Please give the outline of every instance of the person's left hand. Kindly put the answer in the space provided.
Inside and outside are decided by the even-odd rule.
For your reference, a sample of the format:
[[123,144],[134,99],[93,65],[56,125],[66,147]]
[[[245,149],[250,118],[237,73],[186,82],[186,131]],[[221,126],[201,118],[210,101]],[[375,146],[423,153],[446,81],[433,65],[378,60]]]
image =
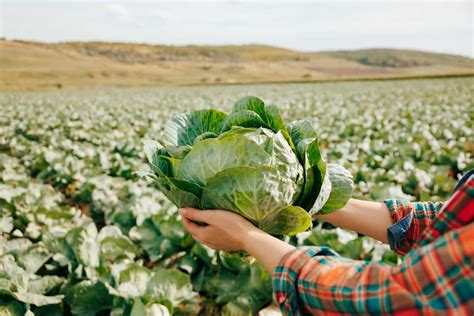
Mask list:
[[[194,239],[199,242],[206,245],[215,250],[232,251],[245,250],[245,242],[249,232],[259,230],[253,224],[238,214],[233,212],[221,210],[199,210],[192,208],[181,208],[180,211],[185,228],[189,231]],[[194,222],[201,222],[207,224],[207,226],[201,226]]]

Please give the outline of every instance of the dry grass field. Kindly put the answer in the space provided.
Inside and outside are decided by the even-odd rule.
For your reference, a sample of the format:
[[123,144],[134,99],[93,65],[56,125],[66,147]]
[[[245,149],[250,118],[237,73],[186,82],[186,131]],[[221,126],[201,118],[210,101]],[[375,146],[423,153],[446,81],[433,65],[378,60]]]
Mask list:
[[474,64],[473,59],[457,56],[405,50],[379,49],[330,52],[299,52],[281,48],[259,45],[229,46],[173,46],[93,42],[83,42],[48,44],[44,43],[6,40],[2,39],[0,43],[0,91],[18,91],[52,89],[71,89],[110,86],[135,86],[216,84],[287,82],[306,82],[336,80],[377,79],[474,75]]

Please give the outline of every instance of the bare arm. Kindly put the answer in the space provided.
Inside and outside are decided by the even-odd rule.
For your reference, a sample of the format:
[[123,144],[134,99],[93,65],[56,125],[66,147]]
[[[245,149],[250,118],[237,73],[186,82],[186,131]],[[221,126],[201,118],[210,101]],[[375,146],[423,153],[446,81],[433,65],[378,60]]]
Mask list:
[[[244,250],[259,261],[272,276],[275,268],[284,255],[296,248],[262,231],[238,214],[222,210],[207,210],[203,211],[190,208],[181,209],[184,227],[192,234],[194,239],[214,249],[229,251]],[[392,223],[389,211],[384,203],[371,202],[352,199],[343,208],[327,215],[317,215],[313,217],[340,227],[347,228],[387,243],[387,229]],[[200,226],[194,222],[203,222],[208,226]]]
[[273,276],[275,269],[285,254],[295,249],[295,247],[264,232],[260,230],[248,232],[242,248],[252,256]]
[[326,215],[315,215],[313,218],[330,223],[335,226],[348,229],[365,235],[386,243],[388,242],[387,232],[387,228],[393,224],[388,208],[384,203],[359,200],[355,199],[350,199],[346,205],[341,209]]

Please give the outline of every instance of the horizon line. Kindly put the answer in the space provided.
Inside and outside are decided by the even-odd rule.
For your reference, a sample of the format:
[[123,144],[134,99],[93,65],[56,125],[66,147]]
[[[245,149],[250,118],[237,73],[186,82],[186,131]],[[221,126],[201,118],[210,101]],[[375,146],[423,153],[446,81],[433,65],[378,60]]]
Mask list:
[[300,50],[282,46],[265,43],[252,42],[244,43],[227,43],[215,44],[201,43],[197,44],[193,43],[187,44],[174,44],[158,43],[134,41],[121,41],[99,40],[70,40],[48,41],[44,41],[32,39],[8,38],[2,35],[0,38],[1,40],[21,42],[26,42],[42,44],[62,44],[85,43],[125,44],[149,46],[187,47],[201,47],[205,46],[210,47],[241,46],[239,47],[250,46],[257,46],[268,47],[295,52],[307,54],[316,53],[347,52],[352,51],[377,50],[387,50],[410,51],[423,53],[427,53],[451,56],[461,57],[470,59],[474,59],[474,51],[471,56],[463,54],[448,52],[444,52],[433,50],[429,50],[414,48],[385,47],[373,46],[367,47],[330,49],[318,50]]

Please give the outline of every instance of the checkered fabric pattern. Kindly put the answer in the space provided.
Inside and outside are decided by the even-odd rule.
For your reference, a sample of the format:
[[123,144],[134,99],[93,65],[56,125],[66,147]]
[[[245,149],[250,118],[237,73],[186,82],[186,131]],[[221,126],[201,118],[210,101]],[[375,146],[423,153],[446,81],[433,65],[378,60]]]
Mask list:
[[300,247],[286,254],[276,268],[273,283],[275,297],[284,315],[302,315],[313,314],[336,315],[347,314],[446,315],[474,315],[474,275],[473,271],[474,247],[474,176],[471,176],[454,194],[451,199],[442,205],[434,203],[415,204],[400,200],[388,203],[392,217],[397,223],[408,217],[403,239],[399,237],[395,249],[400,253],[406,253],[400,266],[394,267],[379,262],[357,261],[340,257],[330,249],[325,247]]
[[390,212],[391,217],[394,224],[388,228],[387,233],[390,246],[393,250],[399,254],[404,255],[417,246],[418,241],[426,228],[430,227],[432,223],[437,217],[442,209],[443,203],[423,202],[410,202],[409,200],[402,198],[388,199],[384,201]]

